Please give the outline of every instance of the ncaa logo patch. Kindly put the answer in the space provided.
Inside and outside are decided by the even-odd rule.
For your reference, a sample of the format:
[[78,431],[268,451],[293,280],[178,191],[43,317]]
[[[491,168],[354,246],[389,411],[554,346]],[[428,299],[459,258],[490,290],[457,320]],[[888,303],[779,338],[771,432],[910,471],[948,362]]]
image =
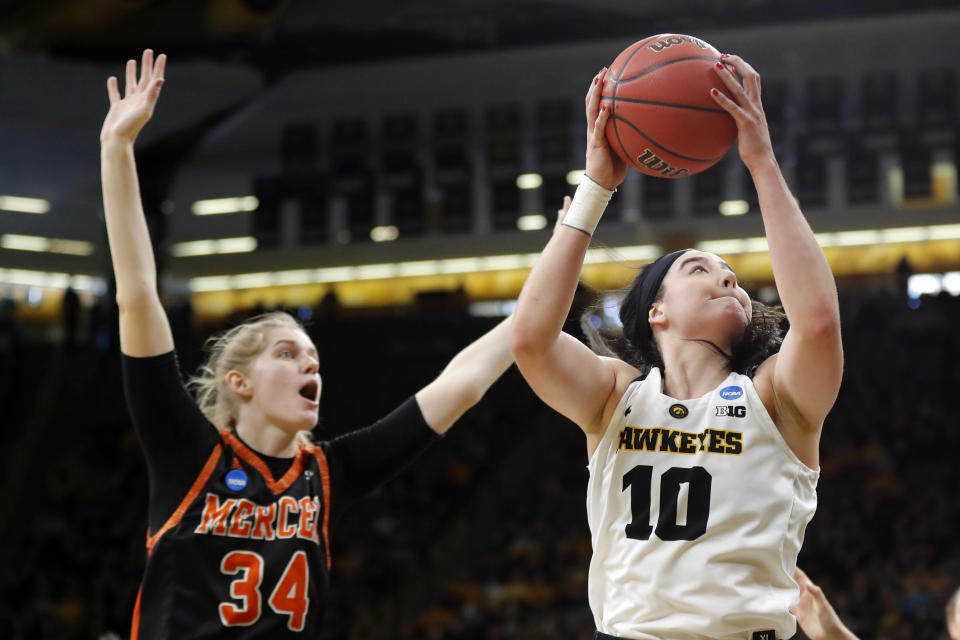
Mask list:
[[719,395],[726,400],[735,400],[743,396],[743,389],[739,386],[729,386],[724,388],[719,391]]
[[688,409],[683,405],[678,403],[670,406],[668,410],[671,416],[675,418],[680,419],[687,417],[689,413]]
[[246,473],[240,469],[234,469],[226,474],[225,481],[226,486],[231,490],[236,491],[241,491],[248,485],[248,479]]

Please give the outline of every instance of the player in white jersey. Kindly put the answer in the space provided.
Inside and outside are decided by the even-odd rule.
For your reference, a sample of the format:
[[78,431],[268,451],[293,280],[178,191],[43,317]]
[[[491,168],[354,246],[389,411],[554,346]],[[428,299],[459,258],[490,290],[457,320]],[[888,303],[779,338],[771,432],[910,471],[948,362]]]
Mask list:
[[619,357],[600,356],[563,331],[590,238],[613,191],[625,179],[626,167],[608,148],[603,130],[610,114],[600,99],[606,68],[595,77],[586,98],[588,130],[586,174],[562,223],[541,254],[520,295],[511,343],[519,368],[537,395],[585,431],[590,474],[587,502],[594,552],[589,575],[589,597],[599,637],[639,640],[776,640],[794,635],[797,621],[790,612],[800,594],[792,575],[805,527],[814,512],[821,426],[836,398],[842,374],[842,354],[836,286],[827,262],[781,174],[772,149],[761,102],[759,74],[737,56],[724,56],[717,70],[734,99],[712,91],[713,99],[737,121],[740,152],[757,190],[776,283],[790,327],[781,344],[777,320],[741,288],[731,267],[716,255],[691,249],[665,255],[643,268],[620,307],[623,335]]

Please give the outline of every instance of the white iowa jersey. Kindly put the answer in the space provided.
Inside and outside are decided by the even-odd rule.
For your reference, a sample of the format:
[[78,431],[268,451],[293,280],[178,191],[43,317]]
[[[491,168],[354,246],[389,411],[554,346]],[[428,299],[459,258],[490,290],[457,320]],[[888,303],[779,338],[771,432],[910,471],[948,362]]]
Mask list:
[[594,552],[589,569],[589,600],[599,632],[637,640],[751,639],[754,632],[773,630],[776,638],[789,638],[795,634],[796,620],[789,612],[800,594],[792,576],[805,528],[815,510],[818,472],[806,467],[789,448],[766,411],[749,377],[732,372],[720,386],[700,398],[677,401],[662,394],[661,374],[655,367],[644,380],[630,384],[588,465],[587,511]]

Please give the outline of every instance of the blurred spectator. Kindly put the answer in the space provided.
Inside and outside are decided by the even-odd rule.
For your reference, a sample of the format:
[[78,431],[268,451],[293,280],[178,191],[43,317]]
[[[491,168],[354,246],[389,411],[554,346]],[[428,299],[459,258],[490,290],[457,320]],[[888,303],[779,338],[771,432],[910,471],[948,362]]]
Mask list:
[[69,349],[75,348],[77,341],[77,335],[80,318],[81,306],[80,299],[77,293],[73,288],[68,286],[63,295],[61,305],[61,316],[63,332],[63,344]]

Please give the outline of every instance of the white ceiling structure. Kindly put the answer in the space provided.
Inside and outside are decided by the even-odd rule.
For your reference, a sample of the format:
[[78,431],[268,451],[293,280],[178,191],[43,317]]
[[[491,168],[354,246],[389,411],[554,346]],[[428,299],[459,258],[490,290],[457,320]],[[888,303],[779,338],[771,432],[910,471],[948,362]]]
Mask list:
[[[156,115],[139,140],[145,148],[219,112],[222,119],[200,131],[198,144],[179,172],[170,195],[175,204],[173,239],[243,234],[249,221],[193,220],[186,226],[176,223],[193,199],[249,193],[251,176],[278,168],[279,131],[284,122],[351,114],[351,95],[360,95],[367,114],[380,103],[384,112],[409,105],[470,103],[499,95],[521,101],[532,86],[557,87],[558,95],[578,94],[580,83],[622,46],[666,19],[662,5],[648,0],[596,0],[587,11],[574,0],[470,0],[393,2],[389,0],[353,0],[348,3],[265,0],[158,1],[102,0],[0,0],[0,193],[48,199],[53,207],[44,217],[0,212],[0,233],[18,233],[101,241],[98,134],[107,106],[105,82],[108,75],[122,76],[124,59],[147,44],[169,52],[168,80]],[[762,0],[701,1],[686,3],[673,19],[678,26],[731,7],[748,16],[752,7],[769,22],[770,1]],[[0,250],[0,267],[42,268],[54,258]],[[957,45],[935,31],[930,41],[911,44],[918,54]],[[90,262],[67,256],[55,258],[62,270],[90,272]],[[806,50],[775,52],[781,64],[800,65]],[[960,24],[957,11],[943,13],[943,34]],[[399,87],[388,79],[378,85],[376,70],[410,79]],[[780,35],[797,29],[788,25],[768,28],[767,47]],[[451,78],[449,69],[459,59],[471,70],[464,78]],[[560,50],[582,63],[550,65]],[[870,54],[878,65],[887,55],[897,65],[895,48]],[[720,31],[720,40],[735,41],[744,30]],[[865,55],[861,52],[839,51],[838,58]],[[514,68],[512,60],[524,60],[530,69]],[[829,66],[830,55],[810,52]],[[816,26],[805,28],[815,41]],[[371,255],[369,246],[355,251]]]

